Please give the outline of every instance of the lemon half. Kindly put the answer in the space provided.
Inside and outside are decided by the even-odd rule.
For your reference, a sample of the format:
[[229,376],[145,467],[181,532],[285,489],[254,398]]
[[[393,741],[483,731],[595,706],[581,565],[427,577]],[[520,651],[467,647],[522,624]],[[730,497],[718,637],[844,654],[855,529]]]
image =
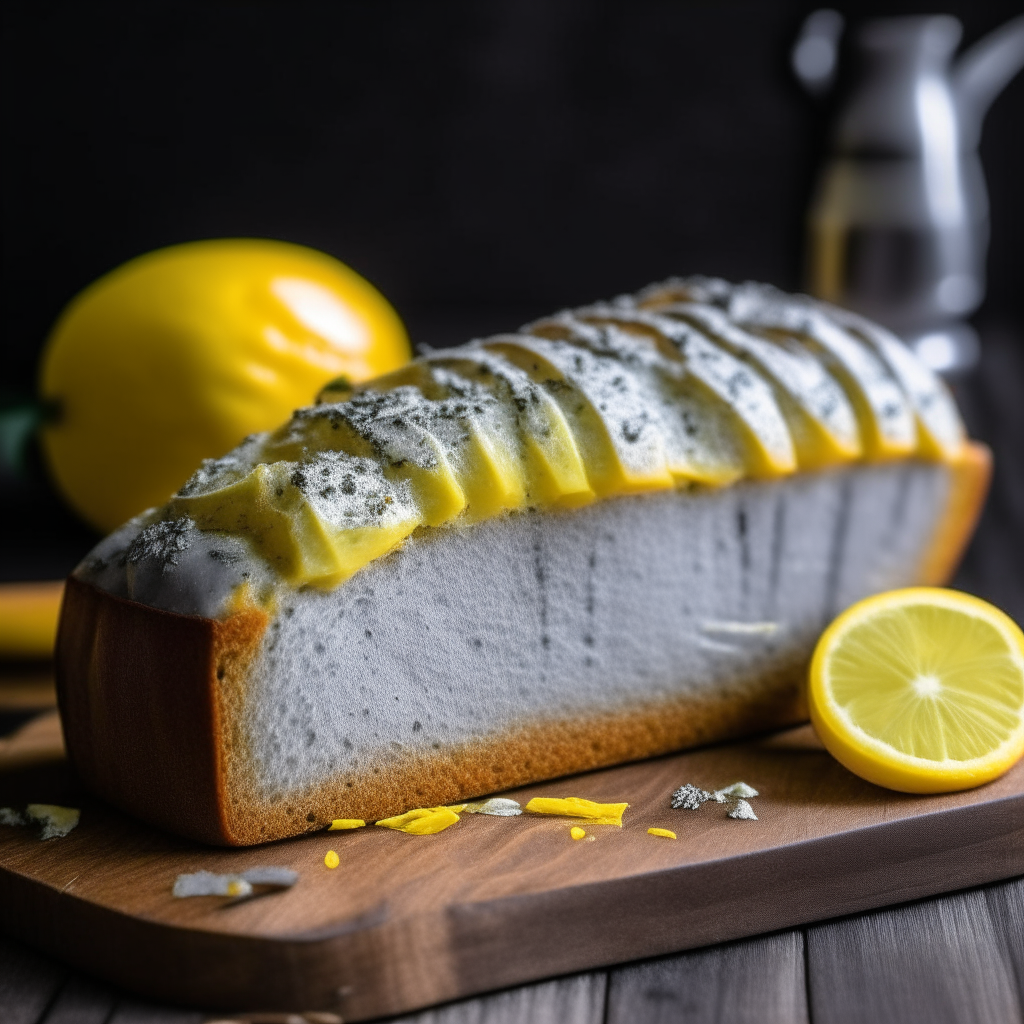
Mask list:
[[936,588],[908,588],[866,599],[841,614],[822,635],[811,663],[809,699],[812,722],[826,748],[847,768],[869,781],[894,790],[919,793],[947,792],[975,787],[1000,776],[1024,754],[1024,633],[1007,615],[986,602],[961,592]]

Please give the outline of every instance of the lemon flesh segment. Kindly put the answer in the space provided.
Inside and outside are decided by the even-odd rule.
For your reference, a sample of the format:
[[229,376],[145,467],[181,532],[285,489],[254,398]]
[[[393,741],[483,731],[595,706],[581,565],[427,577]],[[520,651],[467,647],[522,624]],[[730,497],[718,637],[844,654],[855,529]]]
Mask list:
[[976,787],[1001,775],[1024,754],[1024,634],[1003,612],[973,596],[936,588],[912,588],[867,599],[849,609],[832,624],[820,640],[811,665],[810,688],[811,716],[822,742],[838,760],[855,773],[881,786],[908,792],[944,792]]

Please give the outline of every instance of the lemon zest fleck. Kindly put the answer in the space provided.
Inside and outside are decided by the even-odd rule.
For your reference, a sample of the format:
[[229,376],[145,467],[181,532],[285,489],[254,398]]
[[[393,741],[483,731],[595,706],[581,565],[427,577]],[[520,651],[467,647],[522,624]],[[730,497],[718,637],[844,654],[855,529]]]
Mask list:
[[577,826],[573,826],[570,831],[570,834],[573,840],[582,840],[586,835],[585,830]]
[[648,834],[655,836],[671,839],[677,839],[677,836],[675,832],[667,829],[659,828],[648,828]]
[[336,851],[332,850],[329,850],[324,857],[324,864],[329,869],[334,869],[338,867],[340,862],[340,858]]
[[334,819],[330,825],[327,831],[342,830],[349,830],[364,827],[367,823],[362,819]]
[[610,803],[604,804],[580,798],[572,797],[568,798],[532,798],[524,809],[530,813],[573,817],[585,819],[591,824],[604,824],[622,826],[622,816],[629,803]]
[[413,809],[401,815],[377,821],[375,825],[416,835],[435,834],[458,822],[460,818],[454,811],[446,807]]

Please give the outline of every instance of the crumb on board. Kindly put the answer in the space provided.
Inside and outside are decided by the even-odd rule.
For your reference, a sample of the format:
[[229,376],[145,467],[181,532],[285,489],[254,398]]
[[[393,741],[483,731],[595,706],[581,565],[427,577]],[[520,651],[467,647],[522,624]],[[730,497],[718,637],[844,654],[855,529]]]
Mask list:
[[463,805],[463,809],[466,813],[496,816],[517,816],[522,814],[523,810],[518,801],[508,798],[497,797],[478,802],[474,802]]
[[358,829],[357,828],[365,827],[366,823],[363,819],[333,819],[327,831]]
[[676,833],[672,830],[660,828],[648,828],[648,834],[669,839],[677,839]]
[[669,803],[673,809],[697,810],[706,802],[714,799],[713,794],[692,784],[687,783],[673,792]]
[[533,798],[527,804],[525,809],[527,813],[580,818],[591,824],[606,824],[621,827],[623,813],[629,807],[629,803],[599,803],[581,798],[572,797],[568,798]]
[[747,800],[759,796],[758,791],[745,782],[737,781],[725,787],[710,792],[688,782],[674,791],[670,799],[670,806],[674,809],[697,810],[708,801],[722,804],[731,804],[727,813],[728,818],[743,820],[759,820]]
[[17,826],[25,826],[33,822],[41,825],[40,840],[66,837],[80,822],[80,810],[57,805],[41,804],[29,804],[23,814],[13,808],[7,807],[0,808],[0,825]]
[[580,840],[586,837],[586,832],[582,827],[575,826],[570,829],[570,835],[573,840]]
[[175,898],[212,895],[220,896],[239,897],[251,895],[255,885],[271,886],[283,889],[294,885],[299,876],[297,871],[283,867],[268,866],[251,869],[237,874],[220,874],[203,870],[193,873],[179,874],[175,880],[172,893]]
[[713,795],[717,802],[724,802],[728,799],[748,799],[759,796],[758,791],[744,782],[740,781],[723,788],[715,791]]
[[758,820],[757,816],[748,802],[743,799],[738,799],[735,804],[728,812],[727,817],[738,820]]
[[324,858],[324,864],[329,869],[334,869],[338,867],[340,862],[340,858],[336,851],[332,850],[328,850]]

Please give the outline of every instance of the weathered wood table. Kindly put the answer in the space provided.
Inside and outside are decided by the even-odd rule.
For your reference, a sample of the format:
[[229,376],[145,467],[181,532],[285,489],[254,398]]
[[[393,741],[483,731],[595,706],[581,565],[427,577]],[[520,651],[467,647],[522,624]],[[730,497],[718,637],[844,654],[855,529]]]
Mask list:
[[[418,1024],[665,1024],[672,1022],[774,1022],[940,1024],[1024,1024],[1024,877],[962,892],[690,952],[520,987],[400,1018]],[[995,449],[997,474],[982,525],[957,579],[957,585],[996,602],[1019,622],[1024,622],[1024,339],[1009,331],[990,330],[981,368],[956,386],[972,435],[988,442]],[[341,1019],[330,1014],[229,1015],[149,1004],[80,975],[16,943],[0,940],[0,1020],[5,1024],[196,1024],[216,1020],[331,1024]]]

